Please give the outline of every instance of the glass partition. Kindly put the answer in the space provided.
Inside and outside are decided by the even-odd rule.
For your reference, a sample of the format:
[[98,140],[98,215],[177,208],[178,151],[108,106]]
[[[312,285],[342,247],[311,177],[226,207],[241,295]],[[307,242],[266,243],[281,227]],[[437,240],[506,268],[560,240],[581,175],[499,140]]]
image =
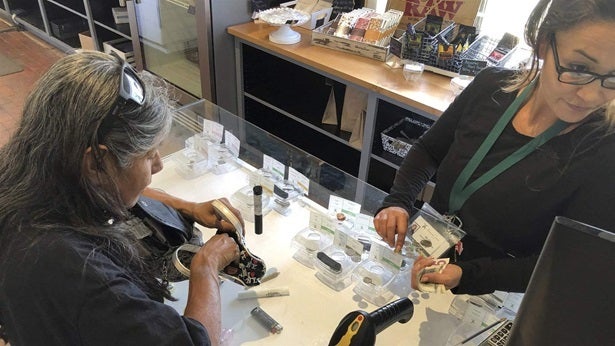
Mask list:
[[201,119],[211,120],[223,125],[224,129],[231,133],[240,140],[239,160],[247,165],[258,169],[263,167],[263,155],[269,156],[288,167],[292,167],[309,179],[309,199],[327,209],[330,194],[361,204],[363,213],[373,215],[380,205],[386,193],[338,169],[332,165],[288,143],[235,115],[217,106],[206,100],[200,100],[177,109],[172,131],[162,150],[163,155],[169,155],[183,149],[188,138],[203,131],[203,124]]

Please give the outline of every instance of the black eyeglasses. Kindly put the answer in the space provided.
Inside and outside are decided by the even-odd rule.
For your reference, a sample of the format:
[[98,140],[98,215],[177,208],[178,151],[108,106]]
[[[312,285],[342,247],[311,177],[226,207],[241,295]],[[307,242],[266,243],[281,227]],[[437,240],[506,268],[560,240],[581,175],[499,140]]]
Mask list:
[[615,75],[602,75],[587,71],[579,71],[572,69],[566,68],[560,65],[556,44],[555,35],[553,35],[550,41],[555,63],[555,67],[558,74],[558,80],[563,83],[575,85],[586,85],[597,79],[601,80],[601,86],[608,89],[615,89]]
[[122,64],[120,82],[117,99],[112,106],[109,112],[105,117],[101,119],[101,123],[95,134],[99,142],[104,138],[111,125],[113,118],[120,116],[120,112],[129,105],[136,107],[143,105],[145,100],[144,85],[142,81],[139,77],[135,69],[128,63],[112,52],[112,55]]

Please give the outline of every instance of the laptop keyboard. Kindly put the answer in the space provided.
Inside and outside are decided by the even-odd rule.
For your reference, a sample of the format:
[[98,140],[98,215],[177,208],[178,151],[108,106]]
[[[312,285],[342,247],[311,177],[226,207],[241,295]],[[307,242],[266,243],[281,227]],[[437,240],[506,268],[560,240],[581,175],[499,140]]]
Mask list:
[[508,320],[499,327],[490,335],[484,341],[479,344],[479,346],[502,346],[506,345],[509,333],[511,332],[513,321]]

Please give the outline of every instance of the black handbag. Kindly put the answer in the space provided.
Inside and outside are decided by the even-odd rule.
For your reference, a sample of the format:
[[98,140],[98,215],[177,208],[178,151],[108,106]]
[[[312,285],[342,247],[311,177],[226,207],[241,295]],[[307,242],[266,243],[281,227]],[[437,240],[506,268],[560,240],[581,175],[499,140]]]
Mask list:
[[[190,244],[200,247],[202,243],[200,231],[196,230],[193,221],[186,218],[176,210],[161,202],[144,196],[140,196],[135,206],[129,210],[132,216],[120,226],[126,228],[137,238],[139,251],[146,261],[151,267],[156,268],[160,279],[170,282],[174,282],[186,280],[186,276],[176,269],[172,261],[172,256],[176,249],[185,244]],[[187,257],[185,262],[190,262]]]
[[[191,275],[189,270],[191,259],[203,244],[200,231],[194,227],[194,221],[189,220],[173,208],[159,201],[144,196],[140,196],[137,203],[130,211],[133,217],[124,223],[139,241],[139,249],[146,261],[159,270],[158,274],[160,279],[170,282],[185,281]],[[226,221],[232,224],[236,230],[228,234],[236,241],[240,249],[240,258],[238,263],[232,263],[222,270],[219,275],[245,286],[254,286],[259,284],[266,271],[266,266],[263,260],[253,254],[247,249],[243,236],[243,228],[237,217],[222,202],[215,200],[212,204],[216,213]]]

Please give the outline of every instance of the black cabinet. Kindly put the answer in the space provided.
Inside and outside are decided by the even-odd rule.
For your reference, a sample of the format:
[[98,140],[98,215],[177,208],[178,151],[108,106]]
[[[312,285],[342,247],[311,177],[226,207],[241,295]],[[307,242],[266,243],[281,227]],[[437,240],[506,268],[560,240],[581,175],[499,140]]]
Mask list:
[[375,101],[375,107],[367,107],[365,126],[372,126],[371,131],[364,130],[364,135],[369,134],[370,138],[364,139],[360,148],[353,147],[349,142],[350,133],[339,130],[339,126],[322,124],[322,118],[333,86],[337,96],[336,101],[338,108],[344,103],[344,89],[352,83],[248,43],[240,41],[241,56],[239,69],[242,73],[243,86],[239,94],[244,118],[269,132],[348,173],[359,178],[384,191],[389,191],[397,169],[401,163],[402,157],[386,150],[382,141],[381,133],[404,119],[409,119],[410,126],[416,123],[416,128],[406,128],[402,132],[406,137],[417,138],[438,118],[434,115],[420,113],[411,107],[370,91],[366,91],[368,97]]
[[32,26],[40,30],[45,30],[44,22],[42,16],[41,9],[37,0],[8,0],[7,5],[9,6],[3,10],[10,11],[9,15],[14,14],[19,18],[28,23]]
[[31,31],[62,50],[69,51],[82,47],[79,37],[79,33],[88,32],[86,36],[90,37],[91,47],[99,50],[103,50],[103,42],[122,38],[131,39],[129,23],[116,24],[112,10],[112,8],[119,7],[119,0],[8,0],[0,10],[9,16],[15,15],[17,21]]

